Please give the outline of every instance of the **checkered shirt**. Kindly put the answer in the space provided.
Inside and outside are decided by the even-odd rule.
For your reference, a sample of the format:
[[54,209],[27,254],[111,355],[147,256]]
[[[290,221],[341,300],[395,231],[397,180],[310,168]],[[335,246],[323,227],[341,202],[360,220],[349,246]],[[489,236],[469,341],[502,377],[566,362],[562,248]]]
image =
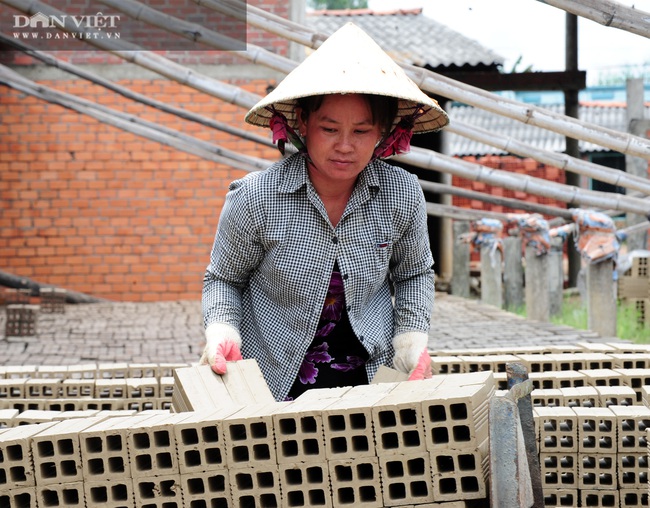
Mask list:
[[[307,349],[315,335],[334,265],[337,261],[344,282],[346,307],[353,330],[368,352],[367,374],[371,380],[380,364],[391,365],[394,354],[392,339],[394,335],[408,331],[428,332],[434,297],[433,259],[429,248],[425,199],[416,178],[406,171],[378,160],[371,163],[360,174],[355,189],[337,226],[331,225],[325,208],[309,179],[304,157],[293,155],[260,172],[252,173],[231,184],[221,215],[204,280],[202,301],[205,326],[217,322],[228,323],[239,330],[242,338],[242,353],[245,358],[255,358],[276,400],[283,400],[294,382]],[[391,295],[391,283],[394,289],[394,300]]]

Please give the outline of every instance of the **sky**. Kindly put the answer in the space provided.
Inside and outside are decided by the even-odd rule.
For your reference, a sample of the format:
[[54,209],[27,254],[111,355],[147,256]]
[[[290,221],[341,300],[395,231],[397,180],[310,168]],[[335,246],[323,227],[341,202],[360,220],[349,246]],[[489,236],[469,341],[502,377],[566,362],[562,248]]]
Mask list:
[[[529,66],[535,71],[562,71],[565,67],[565,31],[566,11],[534,0],[368,0],[369,8],[376,10],[423,7],[423,14],[480,43],[505,58],[504,71],[510,73],[518,58],[522,58],[516,70],[522,71]],[[589,19],[578,18],[578,65],[580,70],[587,71],[587,85],[596,85],[599,77],[626,72],[633,77],[641,77],[643,70],[650,80],[650,39],[617,28],[607,27]],[[650,14],[650,0],[617,0],[621,4]]]

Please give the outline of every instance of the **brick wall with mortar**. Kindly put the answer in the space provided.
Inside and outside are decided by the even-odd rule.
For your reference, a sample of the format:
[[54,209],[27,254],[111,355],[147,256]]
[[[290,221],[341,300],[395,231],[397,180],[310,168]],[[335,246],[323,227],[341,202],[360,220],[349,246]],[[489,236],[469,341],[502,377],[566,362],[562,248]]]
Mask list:
[[[3,271],[107,299],[131,301],[156,301],[200,298],[202,279],[228,183],[246,173],[152,142],[51,103],[37,99],[3,86],[0,95],[0,254]],[[196,112],[223,123],[264,134],[260,129],[244,125],[245,110],[175,82],[139,71],[134,77],[120,59],[105,52],[81,51],[56,54],[80,66],[85,64],[120,77],[119,84],[160,101]],[[51,79],[37,79],[43,85],[120,110],[247,155],[275,160],[278,152],[143,106],[90,83],[67,76]],[[224,79],[223,63],[243,63],[222,52],[201,52],[174,59],[186,65],[202,64],[203,70],[218,79],[263,96],[268,86],[278,81],[257,75],[257,80],[238,77]],[[252,28],[247,41],[287,55],[288,42]],[[15,71],[29,72],[42,65],[20,53],[4,53],[3,62],[10,60]],[[250,0],[252,4],[286,17],[288,3]],[[255,72],[240,71],[246,76],[256,76]]]

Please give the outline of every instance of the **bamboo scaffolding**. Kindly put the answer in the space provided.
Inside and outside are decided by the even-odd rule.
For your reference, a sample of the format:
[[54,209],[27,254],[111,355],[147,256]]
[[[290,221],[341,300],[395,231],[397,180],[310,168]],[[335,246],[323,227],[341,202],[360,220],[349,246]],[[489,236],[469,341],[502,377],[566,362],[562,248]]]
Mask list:
[[[426,69],[412,65],[400,63],[401,66],[422,90],[505,116],[527,124],[534,125],[577,139],[588,141],[616,151],[650,160],[650,140],[587,123],[571,117],[547,111],[542,108],[507,99],[473,86],[443,76]],[[295,24],[280,22],[280,18],[253,6],[248,6],[245,10],[237,0],[193,0],[217,11],[225,10],[235,17],[247,15],[247,22],[254,26],[285,37],[311,48],[315,49],[328,37],[304,26],[296,31]]]
[[0,33],[0,42],[10,45],[30,56],[41,61],[46,64],[81,78],[119,94],[124,97],[173,115],[238,137],[250,141],[270,147],[274,147],[271,139],[209,118],[184,109],[171,106],[131,90],[126,87],[119,85],[96,74],[57,58],[50,54],[35,49],[15,39]]
[[35,83],[21,76],[5,66],[0,65],[0,83],[27,94],[92,117],[102,122],[149,139],[156,141],[203,158],[249,172],[258,170],[269,165],[270,161],[256,160],[250,157],[243,157],[215,145],[138,118],[59,91]]
[[639,35],[646,37],[650,37],[650,13],[645,12],[632,7],[628,7],[621,3],[609,0],[537,0],[543,3],[550,5],[570,13],[596,22],[602,25],[616,28]]
[[614,193],[591,191],[538,178],[494,169],[467,162],[459,159],[416,147],[412,147],[410,153],[398,156],[394,159],[423,168],[432,169],[470,180],[552,198],[571,205],[592,208],[601,208],[605,207],[647,216],[650,212],[650,201]]
[[[640,200],[618,195],[613,199],[606,193],[597,193],[559,184],[548,186],[538,184],[530,185],[530,177],[504,172],[448,158],[441,165],[439,157],[444,157],[433,152],[427,157],[409,155],[405,160],[409,163],[417,166],[460,175],[473,180],[475,175],[480,175],[481,181],[489,184],[549,197],[568,203],[579,203],[595,206],[596,202],[601,203],[605,201],[613,204],[615,209],[646,215],[648,210],[648,205]],[[206,76],[196,74],[161,57],[142,51],[136,46],[126,42],[126,46],[132,50],[124,54],[125,43],[121,41],[99,41],[91,38],[87,42],[102,47],[127,60],[143,66],[179,82],[245,107],[250,107],[260,99],[253,94],[241,94],[239,89],[234,92],[233,87],[225,86]],[[63,14],[36,0],[28,0],[28,5],[19,5],[21,0],[0,0],[3,3],[11,5],[19,10],[30,13],[35,9],[47,14],[59,15]],[[169,72],[169,66],[180,67],[180,72]],[[467,165],[480,168],[471,172],[467,171]],[[64,26],[67,31],[77,27]],[[431,161],[438,161],[437,165]],[[450,159],[459,163],[450,162]]]
[[485,218],[491,218],[505,222],[510,218],[507,214],[489,211],[482,211],[447,205],[427,202],[426,207],[427,215],[454,219],[457,220],[467,220],[471,221],[478,220]]

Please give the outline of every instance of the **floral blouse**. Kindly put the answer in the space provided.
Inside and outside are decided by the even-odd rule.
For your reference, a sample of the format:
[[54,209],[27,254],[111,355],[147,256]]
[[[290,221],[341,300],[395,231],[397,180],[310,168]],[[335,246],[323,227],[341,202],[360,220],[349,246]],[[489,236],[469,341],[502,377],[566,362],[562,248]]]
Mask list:
[[343,280],[336,264],[332,275],[315,337],[307,352],[299,370],[298,376],[285,400],[292,400],[311,388],[327,388],[368,384],[368,379],[365,367],[369,355],[354,333],[350,324],[346,310]]

